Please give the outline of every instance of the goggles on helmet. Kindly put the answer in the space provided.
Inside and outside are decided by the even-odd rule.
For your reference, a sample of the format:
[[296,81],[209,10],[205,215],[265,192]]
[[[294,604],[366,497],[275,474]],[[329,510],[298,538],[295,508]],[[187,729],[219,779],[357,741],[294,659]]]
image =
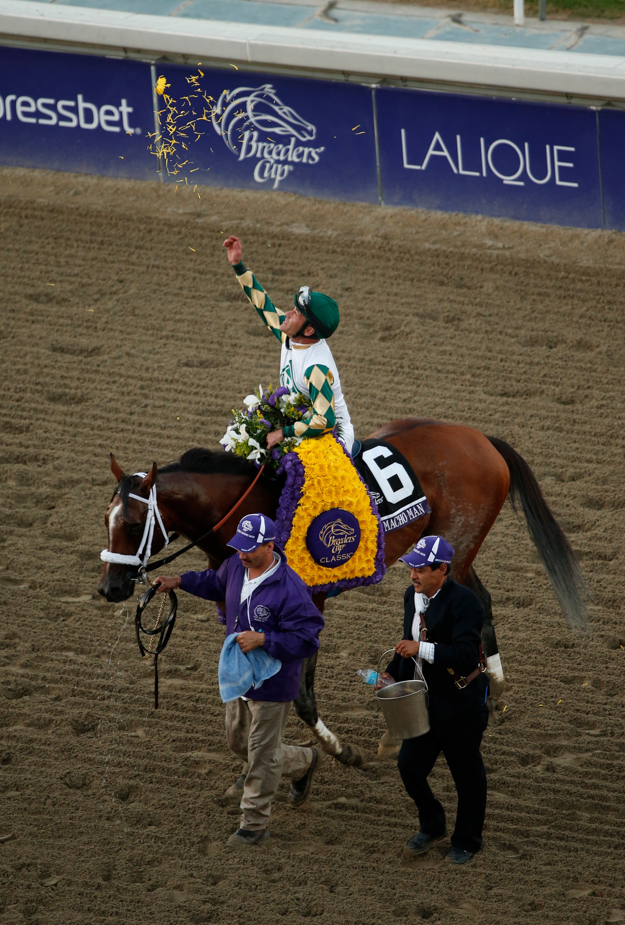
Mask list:
[[309,286],[301,286],[296,296],[297,306],[304,315],[307,315],[310,306],[311,298],[311,290]]

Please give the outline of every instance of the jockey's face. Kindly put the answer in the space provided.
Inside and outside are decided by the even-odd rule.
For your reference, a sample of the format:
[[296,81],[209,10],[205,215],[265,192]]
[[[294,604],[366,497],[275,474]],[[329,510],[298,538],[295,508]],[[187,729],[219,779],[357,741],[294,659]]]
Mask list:
[[243,565],[252,572],[259,570],[257,574],[253,574],[252,577],[257,577],[273,563],[273,556],[274,542],[268,542],[260,546],[256,549],[250,552],[245,552],[239,551],[238,555]]
[[411,568],[411,580],[416,591],[425,595],[430,598],[441,588],[447,575],[448,568],[447,564],[442,563],[438,569],[433,570],[428,566],[415,568]]
[[[306,323],[306,317],[296,308],[294,308],[286,313],[284,320],[280,326],[279,330],[291,338],[296,337],[301,329]],[[316,334],[314,328],[309,324],[303,331],[303,337],[312,337]]]

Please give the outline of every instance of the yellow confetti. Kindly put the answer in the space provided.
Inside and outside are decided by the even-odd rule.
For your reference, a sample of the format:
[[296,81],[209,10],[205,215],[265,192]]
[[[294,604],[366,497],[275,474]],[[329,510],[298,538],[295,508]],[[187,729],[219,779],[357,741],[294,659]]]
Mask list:
[[129,131],[126,132],[127,135],[131,135],[131,137],[133,133]]
[[359,135],[364,134],[366,133],[363,131],[362,132],[358,132],[355,134]]
[[540,704],[539,702],[539,707],[542,707],[543,705],[544,704]]
[[507,709],[508,708],[506,704],[503,709],[503,711],[504,713]]
[[199,72],[200,76],[202,76],[203,78],[204,74],[200,69]]
[[196,252],[194,248],[190,247],[189,248],[190,250],[194,252]]
[[48,283],[48,285],[53,287],[56,285],[53,283]]
[[352,128],[352,131],[354,131],[361,126],[360,125],[360,124],[357,125]]
[[194,172],[200,169],[201,168],[195,168],[191,170],[190,171],[190,172]]
[[90,312],[94,312],[94,309],[88,309],[85,311]]
[[124,159],[123,156],[118,156],[121,158],[119,159]]
[[557,703],[557,705],[558,705],[563,702],[561,698]]
[[236,65],[232,64],[228,65],[232,67],[237,70],[238,70],[238,67]]
[[177,415],[176,420],[180,420],[180,417],[178,416]]
[[155,89],[158,94],[162,96],[166,88],[170,86],[170,84],[167,84],[165,76],[160,76],[157,80],[156,84]]

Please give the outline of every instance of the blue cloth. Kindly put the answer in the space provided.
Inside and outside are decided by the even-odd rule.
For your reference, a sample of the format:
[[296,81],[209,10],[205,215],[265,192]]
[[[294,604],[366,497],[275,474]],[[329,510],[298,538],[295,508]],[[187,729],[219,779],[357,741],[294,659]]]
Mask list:
[[281,563],[275,573],[265,579],[244,602],[240,604],[245,568],[238,555],[234,555],[224,561],[218,570],[208,570],[201,572],[188,572],[182,575],[181,589],[202,598],[225,603],[226,634],[230,635],[247,630],[262,631],[265,635],[263,651],[281,662],[281,669],[265,682],[261,690],[246,693],[247,697],[270,702],[287,702],[296,700],[299,694],[302,659],[312,657],[319,648],[319,634],[324,625],[323,617],[312,601],[310,590],[296,573],[287,564],[282,552]]
[[253,689],[258,690],[264,682],[279,672],[282,666],[281,660],[271,657],[263,648],[255,649],[246,654],[242,652],[237,642],[238,632],[226,637],[221,651],[218,670],[218,676],[221,700],[225,703],[235,700]]

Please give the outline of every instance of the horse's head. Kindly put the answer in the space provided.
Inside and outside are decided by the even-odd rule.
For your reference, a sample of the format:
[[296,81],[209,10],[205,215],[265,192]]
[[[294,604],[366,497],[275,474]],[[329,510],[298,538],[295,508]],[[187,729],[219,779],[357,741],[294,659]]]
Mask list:
[[[147,499],[155,482],[158,470],[155,462],[146,477],[138,475],[126,475],[111,453],[111,470],[118,482],[105,516],[108,538],[107,549],[109,553],[136,558],[143,537],[148,511],[148,505],[129,496],[132,494]],[[110,562],[105,561],[97,590],[110,602],[121,602],[133,596],[136,581],[139,573],[138,565]]]

